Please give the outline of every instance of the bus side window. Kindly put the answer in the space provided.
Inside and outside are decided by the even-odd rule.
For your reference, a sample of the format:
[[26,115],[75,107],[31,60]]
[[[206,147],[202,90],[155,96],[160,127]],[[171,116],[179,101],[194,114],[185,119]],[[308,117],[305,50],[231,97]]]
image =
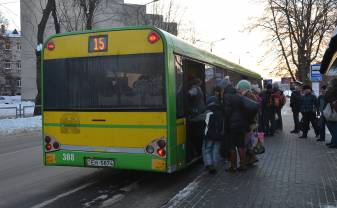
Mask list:
[[185,113],[184,112],[184,99],[183,101],[184,96],[184,92],[183,79],[184,79],[183,72],[183,59],[181,56],[177,55],[175,55],[174,64],[175,62],[175,71],[176,89],[176,116],[177,118],[181,118],[184,117]]

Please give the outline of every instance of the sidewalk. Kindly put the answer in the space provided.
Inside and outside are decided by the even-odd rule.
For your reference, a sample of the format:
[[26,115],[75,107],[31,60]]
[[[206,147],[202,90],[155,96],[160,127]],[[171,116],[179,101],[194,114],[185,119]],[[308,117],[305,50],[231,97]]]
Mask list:
[[[260,208],[265,207],[272,208],[276,207],[280,208],[287,207],[313,207],[332,208],[337,207],[337,149],[330,149],[325,146],[325,143],[318,142],[311,131],[308,139],[299,139],[298,135],[289,133],[292,127],[291,115],[285,111],[283,118],[284,120],[284,131],[273,137],[268,137],[265,142],[266,152],[259,157],[259,161],[257,165],[245,172],[241,172],[229,173],[224,171],[224,166],[220,167],[218,174],[214,176],[209,175],[205,173],[195,180],[191,185],[194,189],[180,194],[185,196],[178,200],[172,200],[168,203],[167,207],[226,207],[230,208],[235,207],[253,207]],[[331,136],[327,133],[327,139],[330,140]]]

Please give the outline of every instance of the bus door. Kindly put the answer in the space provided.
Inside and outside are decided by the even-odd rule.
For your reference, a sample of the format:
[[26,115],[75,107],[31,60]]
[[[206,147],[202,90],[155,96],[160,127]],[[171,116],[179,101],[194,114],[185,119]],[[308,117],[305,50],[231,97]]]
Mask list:
[[193,82],[197,79],[201,81],[201,87],[204,96],[203,98],[205,103],[205,93],[205,65],[201,63],[187,59],[183,59],[184,79],[184,84],[183,82],[184,90],[184,106],[186,110],[185,112],[186,122],[186,159],[187,163],[200,156],[201,156],[201,152],[202,144],[203,137],[204,121],[196,121],[193,119],[196,115],[192,115],[192,102],[196,102],[192,100],[188,92],[191,87]]

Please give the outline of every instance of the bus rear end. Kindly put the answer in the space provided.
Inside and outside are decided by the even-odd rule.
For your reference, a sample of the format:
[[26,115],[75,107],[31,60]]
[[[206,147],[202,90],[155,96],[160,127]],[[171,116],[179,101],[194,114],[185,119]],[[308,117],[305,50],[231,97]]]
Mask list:
[[44,159],[45,165],[56,166],[102,167],[167,172],[168,135],[166,105],[164,44],[162,38],[157,33],[150,29],[129,29],[122,30],[59,35],[52,37],[46,42],[43,53],[43,68],[42,72],[43,82],[43,129]]

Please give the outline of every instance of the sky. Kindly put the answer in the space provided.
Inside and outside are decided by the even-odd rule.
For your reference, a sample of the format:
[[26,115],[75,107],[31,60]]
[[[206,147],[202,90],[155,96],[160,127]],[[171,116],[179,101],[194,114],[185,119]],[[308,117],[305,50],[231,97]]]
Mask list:
[[[223,0],[210,0],[206,1],[200,0],[175,0],[182,20],[186,23],[192,25],[195,31],[195,37],[198,41],[196,45],[206,50],[210,50],[210,42],[214,41],[213,52],[221,57],[257,72],[267,78],[268,72],[272,67],[272,58],[266,54],[268,49],[266,45],[262,45],[262,41],[266,38],[266,34],[262,31],[256,30],[249,32],[245,29],[254,22],[254,18],[257,18],[263,14],[263,6],[256,2],[259,0],[237,0],[233,1]],[[9,21],[9,29],[20,28],[20,0],[0,0],[0,11]],[[145,4],[151,2],[151,0],[125,0],[126,3]],[[147,4],[148,12],[151,12],[151,8],[156,5],[170,1],[168,0],[160,0],[155,3]],[[217,41],[221,39],[225,40]]]

